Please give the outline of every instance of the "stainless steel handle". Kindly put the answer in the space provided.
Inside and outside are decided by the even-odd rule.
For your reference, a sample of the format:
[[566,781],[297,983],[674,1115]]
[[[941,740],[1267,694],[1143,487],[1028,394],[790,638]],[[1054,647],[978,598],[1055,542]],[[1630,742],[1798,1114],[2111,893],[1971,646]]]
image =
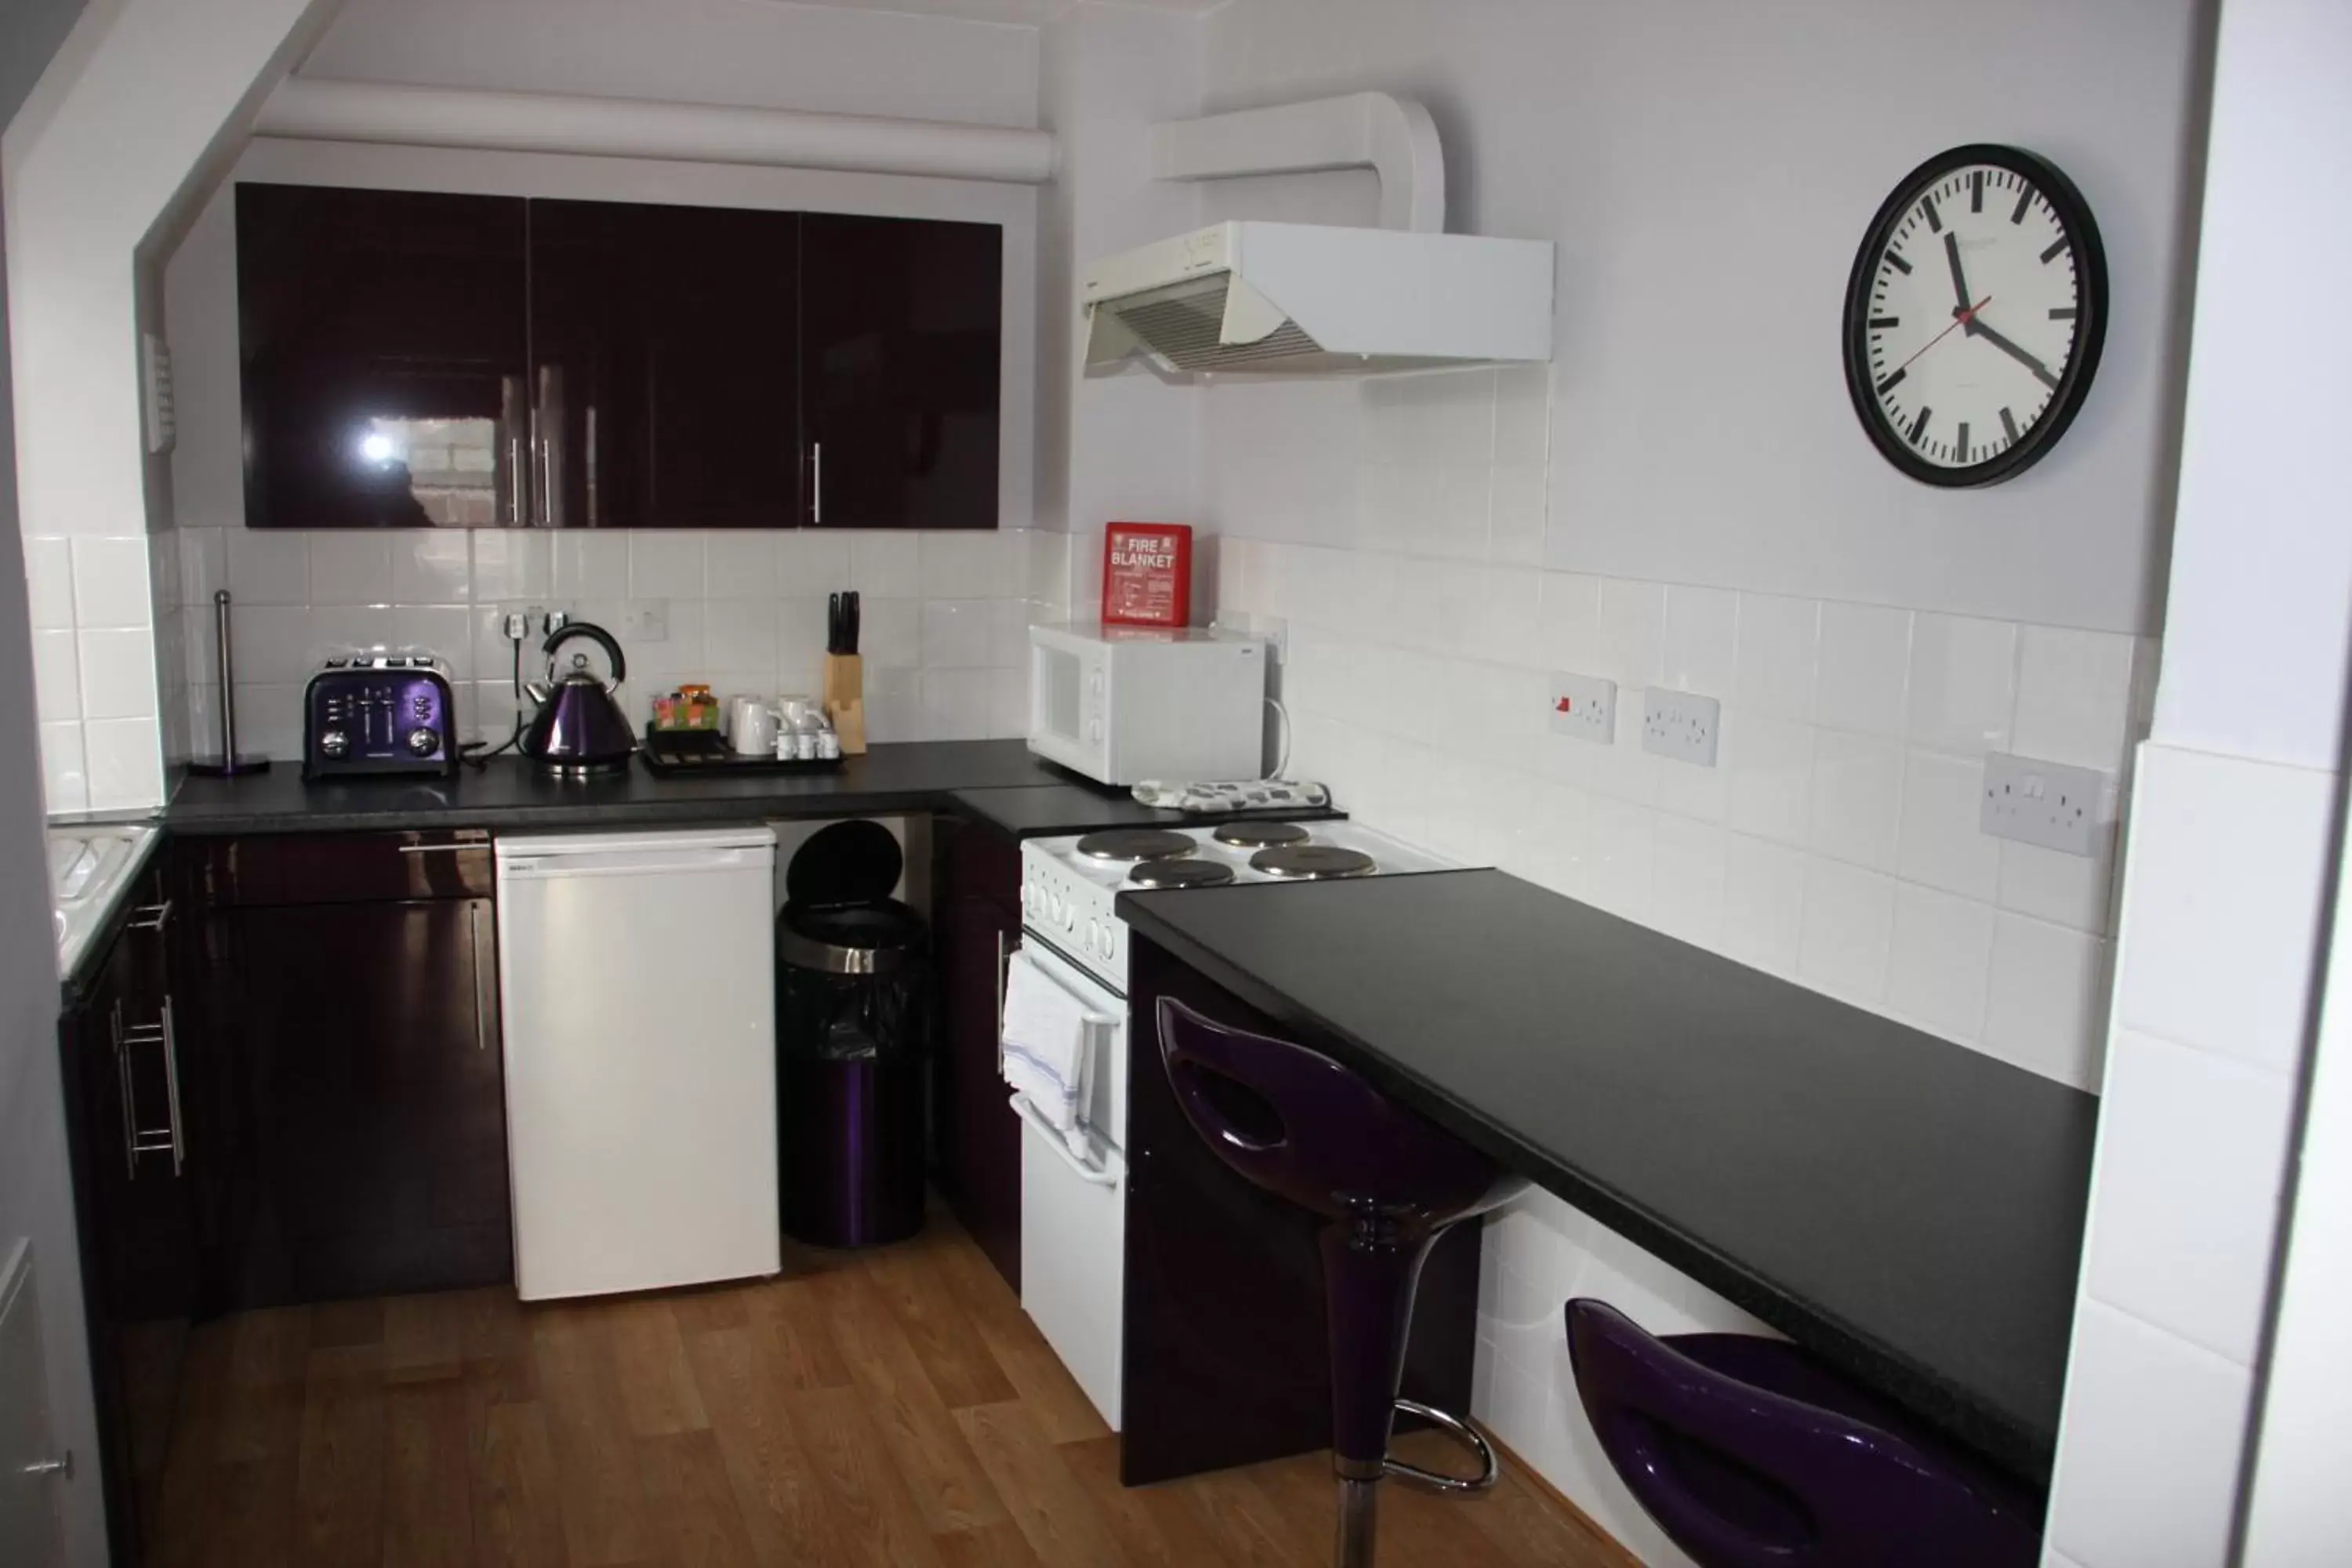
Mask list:
[[473,998],[474,1020],[478,1050],[487,1050],[488,1047],[485,987],[488,968],[494,957],[486,958],[481,919],[481,905],[476,903],[469,906],[469,930],[473,945]]
[[429,844],[404,844],[397,847],[398,852],[405,854],[455,853],[469,850],[485,850],[490,847],[488,841],[459,841],[461,842]]
[[35,1461],[22,1466],[19,1473],[30,1477],[58,1476],[69,1481],[73,1477],[74,1462],[72,1452],[68,1449],[57,1458]]
[[545,525],[552,527],[560,525],[553,479],[552,447],[554,437],[550,434],[539,438],[537,457],[541,514]]
[[523,469],[522,437],[518,435],[509,438],[508,468],[509,489],[508,507],[508,521],[520,526],[526,522],[522,489]]
[[995,1006],[995,1028],[998,1076],[1002,1078],[1003,1066],[1003,1030],[1010,954],[1007,945],[1005,930],[999,928],[995,934],[996,950],[995,971],[996,985]]
[[[122,1092],[129,1180],[137,1180],[139,1155],[166,1152],[172,1155],[175,1179],[184,1172],[184,1155],[176,1056],[176,1036],[171,999],[166,995],[158,1024],[135,1026],[126,1029],[121,1026],[119,1002],[113,1015],[114,1042]],[[130,1047],[142,1045],[156,1045],[163,1054],[168,1120],[163,1127],[151,1129],[141,1126]]]
[[110,1012],[110,1030],[117,1070],[118,1097],[121,1113],[127,1178],[134,1182],[137,1177],[138,1136],[136,1128],[135,1094],[131,1073],[128,1047],[122,1024],[121,1002],[117,999]]
[[165,1068],[170,1143],[175,1179],[184,1173],[184,1150],[179,1076],[177,1066],[176,1036],[173,1001],[168,994],[162,1004],[162,1040]]
[[132,918],[126,923],[125,930],[161,931],[166,928],[173,913],[173,904],[169,898],[160,903],[136,907],[131,911]]
[[812,483],[813,501],[812,522],[822,525],[823,521],[822,492],[822,443],[812,443],[812,464],[813,477]]

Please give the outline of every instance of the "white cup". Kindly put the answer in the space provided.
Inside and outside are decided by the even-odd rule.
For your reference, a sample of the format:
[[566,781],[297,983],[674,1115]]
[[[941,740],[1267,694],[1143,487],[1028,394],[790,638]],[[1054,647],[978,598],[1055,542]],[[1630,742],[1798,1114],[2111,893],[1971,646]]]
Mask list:
[[756,697],[737,697],[730,705],[730,746],[736,753],[743,755],[767,755],[773,753],[778,731],[779,714],[763,699]]

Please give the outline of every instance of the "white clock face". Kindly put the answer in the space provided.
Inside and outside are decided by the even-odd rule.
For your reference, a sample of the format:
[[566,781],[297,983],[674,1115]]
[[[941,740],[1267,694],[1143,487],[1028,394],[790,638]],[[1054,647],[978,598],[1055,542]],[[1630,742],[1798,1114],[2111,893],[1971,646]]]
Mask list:
[[2082,301],[2076,246],[2047,195],[2016,170],[1974,163],[1943,174],[1916,197],[1895,224],[1872,272],[1864,329],[1872,400],[1895,437],[1921,462],[1945,469],[1983,464],[2017,446],[2043,417],[2075,352]]

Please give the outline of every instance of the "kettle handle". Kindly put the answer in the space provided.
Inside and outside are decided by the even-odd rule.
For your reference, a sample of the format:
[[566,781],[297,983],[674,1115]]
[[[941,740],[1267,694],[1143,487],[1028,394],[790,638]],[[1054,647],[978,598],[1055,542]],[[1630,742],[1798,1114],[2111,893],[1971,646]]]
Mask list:
[[611,686],[617,687],[625,679],[625,660],[621,646],[608,632],[591,623],[574,621],[564,626],[547,637],[541,651],[551,662],[559,647],[569,640],[583,637],[594,642],[607,654],[612,669]]

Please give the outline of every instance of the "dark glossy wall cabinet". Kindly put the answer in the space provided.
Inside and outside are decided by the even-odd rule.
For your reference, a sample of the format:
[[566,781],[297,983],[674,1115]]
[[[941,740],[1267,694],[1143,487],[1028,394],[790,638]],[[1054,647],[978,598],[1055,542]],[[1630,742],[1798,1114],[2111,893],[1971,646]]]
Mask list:
[[218,1170],[197,1103],[207,1066],[188,1014],[178,942],[184,923],[161,868],[151,867],[129,893],[113,931],[101,936],[94,978],[61,1022],[60,1043],[93,1383],[100,1415],[100,1466],[117,1563],[136,1563],[152,1533],[188,1331],[201,1310],[200,1227],[206,1204],[200,1189]]
[[498,1284],[512,1278],[490,840],[479,831],[224,839],[190,846],[190,874],[205,909],[202,934],[210,1036],[222,1045],[213,1090],[226,1186],[214,1304],[230,1310]]
[[1021,934],[1019,849],[1013,838],[989,826],[942,816],[934,823],[934,939],[940,998],[934,1097],[937,1176],[942,1194],[966,1230],[1016,1293],[1020,1287],[1022,1129],[999,1073],[999,1040],[1004,966]]
[[421,528],[509,524],[527,519],[529,441],[525,205],[518,200],[472,195],[249,184],[237,190],[237,234],[247,522],[252,526]]
[[993,226],[812,214],[803,218],[803,384],[808,434],[810,520],[824,527],[948,529],[993,527],[998,475],[1001,231]]
[[992,528],[996,527],[1003,231],[992,225],[694,207],[243,184],[236,193],[248,524],[255,527]]

